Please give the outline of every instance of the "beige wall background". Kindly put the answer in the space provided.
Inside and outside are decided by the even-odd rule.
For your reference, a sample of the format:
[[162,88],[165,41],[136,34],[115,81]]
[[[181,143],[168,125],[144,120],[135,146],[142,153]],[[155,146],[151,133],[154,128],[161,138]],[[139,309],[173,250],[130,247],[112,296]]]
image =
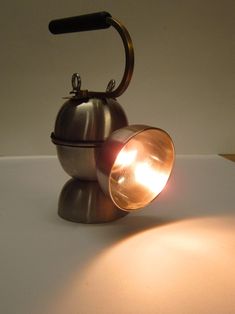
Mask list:
[[54,154],[55,150],[50,141],[50,133],[53,129],[54,122],[57,112],[64,101],[62,97],[67,96],[70,90],[70,79],[73,72],[81,73],[83,89],[104,90],[110,78],[115,78],[118,82],[123,74],[124,54],[120,39],[113,29],[76,34],[52,36],[48,31],[48,22],[52,19],[106,10],[123,22],[128,29],[134,42],[136,62],[134,76],[129,88],[119,101],[126,110],[130,123],[142,123],[160,127],[168,131],[172,136],[176,146],[177,153],[235,153],[235,1],[184,0],[110,1],[99,0],[95,1],[87,1],[69,0],[65,1],[35,0],[8,1],[2,0],[0,13],[1,39],[0,60],[1,64],[0,87],[1,96],[0,105],[0,155],[15,155]]

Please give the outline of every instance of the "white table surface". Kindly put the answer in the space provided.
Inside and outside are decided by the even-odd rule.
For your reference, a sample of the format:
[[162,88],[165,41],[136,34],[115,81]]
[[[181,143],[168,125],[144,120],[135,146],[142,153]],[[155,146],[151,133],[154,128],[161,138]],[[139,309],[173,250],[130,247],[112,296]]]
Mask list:
[[65,221],[57,216],[57,199],[63,185],[69,178],[64,174],[55,157],[0,158],[0,314],[74,314],[121,313],[146,314],[151,313],[195,314],[222,314],[235,313],[235,164],[218,156],[178,156],[176,162],[174,172],[169,183],[163,193],[146,209],[127,216],[115,222],[98,225],[84,225]]

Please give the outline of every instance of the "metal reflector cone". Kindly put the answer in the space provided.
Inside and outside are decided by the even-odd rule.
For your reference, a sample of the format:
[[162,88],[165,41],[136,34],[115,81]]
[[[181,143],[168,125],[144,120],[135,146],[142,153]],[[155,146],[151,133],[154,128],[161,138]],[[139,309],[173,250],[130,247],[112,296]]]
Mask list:
[[103,146],[97,159],[97,174],[98,180],[104,192],[110,196],[115,205],[123,210],[130,211],[141,208],[146,206],[158,196],[165,186],[168,180],[172,170],[174,162],[174,146],[171,138],[166,132],[160,129],[144,125],[133,125],[119,129],[114,132],[106,141]]

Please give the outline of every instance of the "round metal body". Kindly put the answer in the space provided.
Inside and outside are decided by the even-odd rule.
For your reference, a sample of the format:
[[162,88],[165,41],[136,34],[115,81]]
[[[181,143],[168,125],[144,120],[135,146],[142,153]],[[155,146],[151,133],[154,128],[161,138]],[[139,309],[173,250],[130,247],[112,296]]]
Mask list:
[[100,150],[100,144],[95,145],[90,147],[86,146],[76,146],[56,145],[57,155],[62,167],[67,174],[74,178],[78,178],[81,180],[97,180],[96,169],[96,157]]
[[174,145],[169,135],[164,130],[143,125],[133,125],[122,128],[116,131],[109,137],[101,148],[97,164],[97,176],[102,189],[106,194],[110,196],[115,205],[124,210],[131,211],[146,206],[157,197],[166,184],[174,164]]
[[59,198],[58,213],[64,219],[76,222],[87,223],[100,223],[109,222],[125,216],[128,213],[121,210],[115,206],[111,199],[104,195],[97,182],[82,181],[75,179],[70,179],[64,186],[62,190]]
[[113,99],[100,99],[96,98],[90,99],[78,99],[74,97],[65,102],[58,114],[56,119],[54,131],[51,136],[52,140],[57,147],[57,151],[58,157],[63,168],[70,176],[84,180],[97,180],[96,169],[96,157],[100,150],[102,143],[116,130],[120,128],[125,127],[128,123],[125,113],[119,103]]

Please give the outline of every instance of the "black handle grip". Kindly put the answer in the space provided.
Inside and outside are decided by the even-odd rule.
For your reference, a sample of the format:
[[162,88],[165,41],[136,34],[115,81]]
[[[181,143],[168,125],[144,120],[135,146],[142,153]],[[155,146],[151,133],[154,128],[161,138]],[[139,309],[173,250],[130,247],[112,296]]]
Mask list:
[[49,28],[50,32],[54,34],[58,34],[76,32],[95,30],[100,29],[104,29],[110,27],[110,25],[111,24],[107,23],[107,17],[111,17],[111,15],[107,12],[97,12],[99,13],[95,13],[84,15],[74,17],[70,17],[61,19],[53,20],[49,23]]

